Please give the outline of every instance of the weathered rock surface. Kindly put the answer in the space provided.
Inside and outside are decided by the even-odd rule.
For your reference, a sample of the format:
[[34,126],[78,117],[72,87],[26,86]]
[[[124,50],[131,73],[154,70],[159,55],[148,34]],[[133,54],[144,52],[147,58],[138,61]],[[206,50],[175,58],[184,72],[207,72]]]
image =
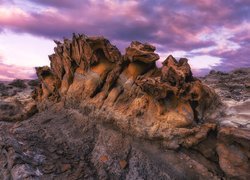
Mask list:
[[7,121],[11,122],[20,121],[28,118],[37,112],[36,103],[32,98],[30,94],[34,88],[33,84],[36,81],[13,80],[15,81],[9,82],[11,83],[5,82],[0,82],[0,121]]
[[219,119],[221,124],[234,127],[241,128],[250,128],[250,120],[249,122],[250,116],[249,112],[250,102],[250,68],[242,68],[232,71],[231,73],[227,73],[212,71],[204,78],[203,82],[207,84],[215,90],[222,100],[227,108],[224,112],[224,116]]
[[[155,47],[146,43],[134,42],[126,49],[126,53],[123,57],[116,47],[110,44],[108,40],[102,37],[87,37],[83,35],[74,35],[72,40],[64,40],[64,43],[57,42],[57,46],[54,54],[50,56],[51,64],[51,69],[48,67],[37,68],[37,73],[42,85],[37,91],[37,100],[41,105],[46,107],[49,99],[55,102],[64,102],[65,107],[77,106],[83,108],[90,108],[94,107],[93,112],[98,116],[108,116],[108,119],[113,119],[121,129],[139,137],[141,136],[149,138],[164,138],[167,143],[169,134],[176,130],[176,142],[172,148],[176,148],[180,145],[185,143],[185,137],[180,138],[182,133],[178,128],[185,127],[194,137],[193,143],[197,143],[203,138],[195,138],[195,135],[203,125],[207,133],[211,130],[213,130],[213,126],[206,123],[197,126],[202,119],[208,119],[212,112],[220,103],[214,92],[192,76],[191,70],[186,59],[181,58],[178,63],[171,55],[164,61],[162,69],[156,68],[155,61],[159,59],[159,55],[154,53]],[[173,142],[173,138],[168,140]],[[141,123],[142,119],[145,123]]]
[[36,101],[39,112],[25,121],[13,123],[5,122],[0,122],[0,145],[1,149],[0,154],[0,179],[115,179],[228,179],[249,179],[250,132],[247,126],[236,127],[223,123],[223,118],[230,117],[226,113],[229,108],[224,102],[224,96],[220,98],[210,87],[217,86],[219,77],[214,77],[214,84],[203,78],[203,82],[192,76],[191,69],[186,59],[182,58],[178,61],[170,55],[163,63],[163,67],[159,68],[154,64],[160,58],[155,52],[155,47],[146,43],[132,42],[124,55],[106,39],[102,37],[90,37],[74,34],[72,40],[65,39],[63,43],[56,41],[55,54],[49,56],[52,66],[37,68],[37,74],[41,83],[32,94]]
[[212,71],[205,77],[203,78],[203,82],[207,84],[217,92],[224,104],[224,109],[222,115],[216,120],[220,125],[218,132],[218,138],[219,140],[216,148],[218,153],[220,166],[222,170],[226,173],[228,177],[232,178],[241,179],[245,179],[249,178],[250,170],[250,162],[249,158],[250,148],[249,146],[250,142],[249,134],[250,136],[250,116],[249,112],[250,102],[250,68],[241,68],[228,73]]

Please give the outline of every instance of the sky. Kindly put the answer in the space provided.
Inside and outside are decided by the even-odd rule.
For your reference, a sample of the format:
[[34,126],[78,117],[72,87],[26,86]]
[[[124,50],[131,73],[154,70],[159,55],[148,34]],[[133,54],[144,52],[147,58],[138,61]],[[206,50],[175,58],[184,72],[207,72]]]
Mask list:
[[153,44],[157,49],[157,53],[161,56],[160,61],[163,61],[170,53],[177,58],[183,57],[187,57],[194,73],[197,76],[206,74],[212,69],[223,71],[229,71],[241,67],[250,67],[250,0],[0,0],[0,80],[10,80],[16,78],[24,78],[26,79],[35,78],[34,67],[37,66],[49,65],[48,55],[53,53],[54,45],[53,39],[60,40],[64,37],[70,38],[73,32],[78,33],[83,33],[90,36],[95,35],[102,35],[110,40],[112,44],[116,45],[120,50],[123,53],[132,40],[136,40]]

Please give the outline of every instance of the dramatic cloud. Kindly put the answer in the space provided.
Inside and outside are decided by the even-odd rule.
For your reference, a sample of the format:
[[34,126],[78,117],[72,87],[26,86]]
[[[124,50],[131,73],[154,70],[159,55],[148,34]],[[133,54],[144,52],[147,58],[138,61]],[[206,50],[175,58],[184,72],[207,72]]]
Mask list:
[[14,64],[20,66],[32,67],[37,66],[41,66],[49,63],[48,55],[53,53],[54,43],[53,41],[47,39],[35,37],[28,34],[14,34],[9,32],[5,32],[1,34],[0,35],[0,53],[4,58],[1,59],[7,64]]
[[1,57],[0,58],[0,79],[3,80],[7,81],[12,80],[17,78],[24,79],[32,79],[36,77],[34,70],[34,68],[25,67],[21,66],[12,65],[8,65],[2,62]]
[[[75,0],[71,1],[67,0],[33,0],[32,2],[36,3],[40,5],[46,6],[50,6],[58,8],[75,8],[77,7],[82,3],[84,2],[81,0]],[[87,1],[83,3],[88,3],[88,1]]]
[[[17,7],[9,7],[9,9],[0,9],[2,16],[0,19],[0,23],[4,27],[12,30],[16,32],[27,32],[36,35],[44,36],[50,38],[60,38],[64,36],[70,36],[72,32],[83,32],[90,35],[101,34],[115,40],[125,41],[128,42],[135,39],[143,41],[147,41],[164,46],[168,46],[168,48],[173,49],[189,50],[193,48],[210,46],[214,43],[208,40],[204,41],[198,37],[200,33],[204,28],[197,26],[192,16],[184,15],[173,11],[170,6],[166,6],[166,3],[161,3],[153,4],[152,1],[142,1],[145,3],[140,5],[139,1],[104,1],[104,3],[93,1],[87,1],[82,5],[80,4],[73,9],[68,8],[66,9],[58,5],[60,1],[34,1],[46,5],[53,5],[53,7],[50,6],[43,8],[38,12],[29,12]],[[76,2],[72,1],[70,7]],[[147,9],[147,8],[151,8],[151,12]],[[161,49],[165,50],[166,47]]]
[[34,79],[36,77],[35,73],[34,68],[21,66],[11,65],[3,63],[4,58],[3,55],[0,54],[0,80],[9,81],[17,78],[24,79]]
[[149,42],[155,45],[160,55],[182,51],[191,59],[196,59],[200,57],[211,58],[207,62],[211,62],[205,69],[215,68],[222,70],[230,70],[237,67],[244,66],[250,66],[249,54],[250,10],[250,0],[233,0],[229,2],[225,0],[159,0],[155,1],[151,0],[106,0],[102,1],[96,0],[87,0],[83,1],[79,0],[70,1],[66,0],[26,0],[22,1],[14,0],[10,1],[0,0],[0,31],[11,31],[17,33],[27,33],[36,36],[51,39],[60,39],[63,37],[70,37],[72,32],[83,33],[90,35],[103,35],[108,38],[122,51],[133,40],[138,40],[144,42]]

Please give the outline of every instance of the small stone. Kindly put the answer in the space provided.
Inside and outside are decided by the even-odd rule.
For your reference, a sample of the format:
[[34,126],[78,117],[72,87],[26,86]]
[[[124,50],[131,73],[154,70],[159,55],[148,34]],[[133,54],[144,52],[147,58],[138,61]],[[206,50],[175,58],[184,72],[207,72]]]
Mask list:
[[108,161],[109,160],[108,156],[104,155],[103,155],[99,158],[99,162],[100,161],[104,163]]
[[49,165],[45,165],[42,170],[43,173],[47,174],[51,173],[55,170],[55,166],[52,164],[47,164]]
[[71,165],[69,164],[63,164],[61,167],[61,172],[65,172],[69,170],[70,168],[71,170]]
[[128,60],[132,62],[137,61],[139,61],[145,63],[152,63],[156,61],[160,58],[158,54],[154,53],[155,49],[155,47],[147,43],[144,43],[144,44],[137,41],[133,41],[127,49],[126,47],[126,55],[125,55],[128,59]]
[[120,160],[119,163],[120,167],[122,168],[120,169],[125,169],[127,165],[127,161],[125,160]]
[[52,153],[56,151],[56,147],[52,146],[50,146],[49,148],[48,146],[48,150],[51,154]]
[[56,153],[60,155],[63,154],[63,150],[57,150]]

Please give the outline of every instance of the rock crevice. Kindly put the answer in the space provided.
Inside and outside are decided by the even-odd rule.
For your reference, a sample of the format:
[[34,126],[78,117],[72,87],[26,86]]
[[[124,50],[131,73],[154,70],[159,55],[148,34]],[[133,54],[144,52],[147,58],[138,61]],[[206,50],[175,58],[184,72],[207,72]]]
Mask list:
[[[186,58],[176,59],[171,55],[167,57],[160,68],[155,65],[160,56],[155,53],[155,47],[147,43],[133,41],[126,50],[124,55],[104,37],[90,37],[74,34],[72,40],[66,39],[62,42],[56,41],[55,53],[49,56],[51,63],[50,67],[43,67],[37,68],[37,74],[41,83],[34,93],[38,108],[41,112],[52,106],[62,109],[74,109],[86,116],[96,119],[101,123],[111,124],[120,133],[130,136],[159,142],[162,149],[174,151],[174,156],[186,159],[191,158],[196,170],[201,169],[197,176],[199,178],[209,176],[218,177],[249,177],[249,146],[243,143],[232,149],[233,139],[237,139],[238,134],[226,135],[228,128],[219,126],[214,120],[219,117],[222,104],[219,97],[214,91],[192,75],[191,69]],[[236,147],[239,157],[245,157],[236,164],[233,158],[226,159],[226,155],[235,151]],[[100,160],[105,163],[111,161],[105,154]],[[125,168],[129,162],[121,158],[121,166]],[[184,156],[175,152],[176,151],[187,151]],[[217,170],[211,170],[211,164],[216,164]],[[232,170],[240,166],[240,170]],[[217,134],[211,137],[210,134]],[[102,150],[98,149],[97,154]],[[200,152],[196,154],[191,152]],[[133,176],[128,174],[127,177]]]

